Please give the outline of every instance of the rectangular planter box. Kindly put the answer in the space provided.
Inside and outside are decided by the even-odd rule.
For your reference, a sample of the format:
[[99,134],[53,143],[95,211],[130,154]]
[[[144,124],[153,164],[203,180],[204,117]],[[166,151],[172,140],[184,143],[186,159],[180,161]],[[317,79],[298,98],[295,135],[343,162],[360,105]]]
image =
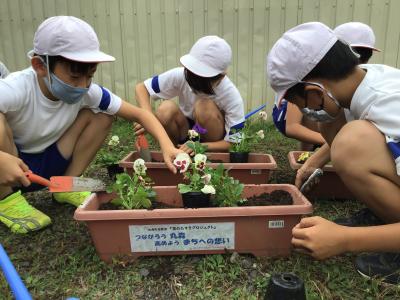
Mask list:
[[[350,192],[341,179],[336,173],[334,168],[331,164],[327,164],[323,169],[324,173],[320,178],[320,182],[315,186],[314,186],[313,190],[306,195],[311,198],[326,198],[349,199],[354,199],[354,195]],[[288,155],[288,159],[291,167],[293,170],[297,170],[303,165],[297,162],[298,157],[305,151],[292,151]]]
[[133,210],[98,210],[101,204],[109,202],[116,195],[103,193],[93,194],[76,210],[74,216],[75,220],[86,222],[98,254],[102,260],[109,262],[114,255],[128,255],[133,257],[165,255],[229,253],[229,252],[250,253],[256,256],[282,256],[290,254],[292,237],[291,230],[300,221],[301,215],[312,213],[312,205],[298,190],[295,186],[286,184],[265,184],[261,185],[246,185],[243,194],[244,198],[275,190],[284,190],[290,193],[293,199],[293,205],[271,206],[225,207],[198,208],[194,209],[182,208],[182,198],[175,186],[154,187],[157,193],[157,201],[176,207],[171,208],[148,210],[143,209]]
[[[264,184],[268,182],[271,172],[277,168],[277,165],[273,157],[269,154],[249,153],[249,163],[229,163],[229,153],[213,153],[211,152],[206,154],[211,163],[207,165],[215,169],[221,161],[224,165],[225,169],[230,169],[229,175],[246,184]],[[163,161],[163,157],[161,151],[151,151],[152,160],[157,162],[146,162],[147,170],[147,174],[152,178],[156,185],[163,186],[176,185],[183,182],[183,176],[180,174],[175,175],[170,172]],[[138,152],[134,151],[127,155],[124,159],[120,161],[119,165],[124,168],[127,173],[132,174],[133,172],[133,163],[139,156]],[[213,163],[212,161],[219,161]]]

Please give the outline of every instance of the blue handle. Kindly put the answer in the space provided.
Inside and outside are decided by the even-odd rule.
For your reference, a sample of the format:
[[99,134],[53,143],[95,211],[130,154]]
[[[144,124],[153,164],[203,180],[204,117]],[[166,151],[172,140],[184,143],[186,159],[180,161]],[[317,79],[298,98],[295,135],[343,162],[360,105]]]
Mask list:
[[262,105],[250,112],[245,115],[245,119],[247,119],[259,111],[263,109],[266,105],[267,104],[264,104]]
[[13,265],[4,249],[0,243],[0,266],[3,271],[5,277],[8,282],[16,300],[30,300],[32,299],[27,289],[22,281]]

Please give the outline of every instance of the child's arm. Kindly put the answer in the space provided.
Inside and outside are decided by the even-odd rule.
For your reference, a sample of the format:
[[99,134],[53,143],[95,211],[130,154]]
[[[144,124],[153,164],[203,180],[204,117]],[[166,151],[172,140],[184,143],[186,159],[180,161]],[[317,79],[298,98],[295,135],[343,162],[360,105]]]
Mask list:
[[[135,90],[136,97],[137,103],[139,107],[146,110],[150,112],[152,112],[152,110],[149,92],[147,90],[143,82],[142,82],[138,84],[137,83]],[[136,135],[139,135],[144,133],[145,131],[143,127],[140,123],[138,123],[134,125],[134,130]]]
[[176,169],[172,162],[176,155],[182,151],[175,148],[173,144],[169,138],[165,130],[156,117],[150,112],[142,108],[137,107],[123,100],[120,108],[116,115],[121,117],[129,121],[135,121],[143,125],[148,132],[157,139],[159,143],[164,156],[164,160],[168,167],[172,172],[176,173]]
[[377,226],[363,227],[351,227],[341,226],[320,217],[311,217],[309,218],[303,218],[300,223],[295,226],[292,231],[293,236],[292,243],[295,247],[308,249],[310,255],[317,259],[323,259],[346,252],[400,252],[400,223]]
[[152,108],[150,99],[150,95],[143,82],[137,84],[135,90],[136,98],[138,106],[142,108],[151,112],[152,112]]
[[286,120],[286,134],[288,137],[296,139],[302,142],[321,145],[325,143],[325,141],[321,134],[318,132],[308,128],[302,124],[303,115],[297,106],[289,102],[287,105]]

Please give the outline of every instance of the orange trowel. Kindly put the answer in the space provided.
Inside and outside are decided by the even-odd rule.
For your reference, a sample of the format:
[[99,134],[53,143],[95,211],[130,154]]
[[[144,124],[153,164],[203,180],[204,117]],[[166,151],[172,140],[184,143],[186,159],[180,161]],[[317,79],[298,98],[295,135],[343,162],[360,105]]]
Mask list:
[[140,157],[141,158],[146,162],[151,162],[151,154],[149,149],[149,145],[147,140],[144,134],[140,134],[136,139],[135,145]]
[[30,181],[44,186],[48,187],[50,192],[67,192],[90,191],[106,191],[106,185],[101,180],[89,178],[69,176],[52,176],[49,180],[33,173],[34,172],[29,171],[24,173]]

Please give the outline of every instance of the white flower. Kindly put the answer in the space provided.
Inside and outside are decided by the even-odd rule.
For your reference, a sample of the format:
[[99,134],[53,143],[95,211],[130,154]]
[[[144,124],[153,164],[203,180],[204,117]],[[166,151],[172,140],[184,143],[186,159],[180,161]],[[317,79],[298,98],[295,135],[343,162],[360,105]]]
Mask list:
[[206,174],[200,178],[204,179],[203,180],[205,184],[205,185],[209,185],[208,184],[211,180],[211,174]]
[[117,135],[113,135],[115,136],[112,136],[108,143],[109,146],[114,146],[118,145],[120,141],[119,142],[119,137]]
[[267,112],[265,111],[260,111],[259,113],[259,117],[263,119],[265,122],[267,120],[268,116]]
[[264,131],[263,130],[259,130],[256,134],[259,138],[264,139],[265,135],[264,137]]
[[201,193],[202,192],[205,194],[215,194],[215,192],[216,192],[214,187],[211,185],[206,185],[201,189]]
[[173,163],[177,168],[180,172],[181,173],[185,173],[188,168],[191,162],[191,160],[190,156],[186,153],[179,153],[176,157]]
[[194,158],[195,166],[195,168],[199,170],[203,170],[204,169],[206,164],[207,156],[203,154],[196,154]]
[[198,132],[194,130],[190,129],[189,131],[188,129],[188,136],[190,140],[191,138],[191,140],[199,136]]
[[194,158],[194,162],[197,163],[201,162],[205,163],[207,160],[207,156],[203,154],[196,154]]
[[147,167],[145,165],[145,161],[142,159],[140,158],[135,160],[133,165],[134,171],[136,174],[140,175],[144,175],[146,173]]

